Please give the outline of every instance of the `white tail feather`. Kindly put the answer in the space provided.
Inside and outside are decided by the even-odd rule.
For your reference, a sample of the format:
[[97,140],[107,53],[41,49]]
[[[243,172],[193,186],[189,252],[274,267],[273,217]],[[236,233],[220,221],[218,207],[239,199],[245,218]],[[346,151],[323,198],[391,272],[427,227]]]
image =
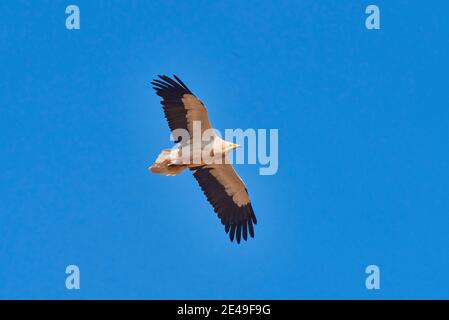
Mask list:
[[183,162],[178,158],[179,150],[175,149],[164,149],[159,155],[156,160],[154,164],[149,167],[149,170],[153,173],[161,174],[167,176],[173,176],[177,175],[183,171],[186,167],[185,165],[179,164]]

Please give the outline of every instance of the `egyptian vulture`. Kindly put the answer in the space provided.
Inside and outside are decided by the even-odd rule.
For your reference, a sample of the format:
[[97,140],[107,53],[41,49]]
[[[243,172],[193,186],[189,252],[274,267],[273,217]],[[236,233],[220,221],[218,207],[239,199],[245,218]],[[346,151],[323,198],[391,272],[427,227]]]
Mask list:
[[227,154],[239,146],[221,139],[214,133],[207,143],[207,154],[223,161],[204,161],[202,157],[199,161],[183,161],[186,157],[182,155],[182,150],[190,150],[191,154],[187,152],[189,160],[193,160],[195,153],[206,151],[206,143],[202,141],[199,145],[194,143],[195,123],[200,125],[200,133],[204,134],[207,129],[212,130],[207,111],[204,105],[175,74],[175,80],[168,77],[158,75],[159,79],[155,79],[151,83],[157,95],[162,98],[161,103],[170,129],[174,136],[178,129],[183,129],[188,133],[190,138],[186,141],[175,141],[176,145],[171,149],[162,150],[155,162],[148,168],[151,172],[169,176],[177,175],[187,168],[192,171],[193,175],[224,226],[225,232],[229,234],[231,242],[235,239],[239,244],[242,238],[246,241],[249,235],[254,238],[254,229],[253,225],[257,223],[256,217],[251,204],[247,190],[243,182],[227,159]]

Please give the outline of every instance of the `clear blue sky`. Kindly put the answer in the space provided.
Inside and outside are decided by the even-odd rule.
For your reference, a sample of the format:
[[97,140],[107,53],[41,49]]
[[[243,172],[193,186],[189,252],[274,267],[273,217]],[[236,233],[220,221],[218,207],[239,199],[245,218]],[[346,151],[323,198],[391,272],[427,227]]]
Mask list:
[[[449,89],[449,25],[447,1],[258,1],[6,1],[0,3],[0,298],[159,298],[213,299],[230,298],[279,299],[306,298],[449,298],[449,196]],[[177,74],[206,103],[214,126],[221,131],[227,128],[279,128],[279,172],[273,176],[260,176],[256,165],[240,165],[235,167],[247,184],[258,219],[255,238],[241,244],[230,243],[214,213],[189,172],[173,178],[152,175],[146,170],[162,148],[170,147],[169,132],[158,99],[149,85],[155,74]],[[65,27],[65,7],[74,2],[81,9],[81,31],[68,31]],[[365,7],[373,2],[381,9],[381,31],[370,31],[365,28]],[[381,268],[381,290],[368,292],[365,287],[365,266],[375,264]],[[65,290],[65,266],[75,264],[81,268],[81,290]]]

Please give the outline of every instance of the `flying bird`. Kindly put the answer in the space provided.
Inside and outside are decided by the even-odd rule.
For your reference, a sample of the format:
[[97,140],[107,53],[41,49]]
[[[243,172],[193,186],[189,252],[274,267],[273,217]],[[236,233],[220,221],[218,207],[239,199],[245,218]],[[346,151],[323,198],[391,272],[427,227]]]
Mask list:
[[[155,79],[151,83],[157,95],[162,98],[161,104],[171,132],[175,136],[179,129],[185,130],[190,137],[187,141],[177,140],[174,148],[162,150],[156,160],[149,168],[150,172],[170,176],[177,175],[185,169],[190,169],[207,199],[213,207],[231,241],[235,238],[238,244],[242,239],[247,240],[248,234],[254,238],[254,226],[257,222],[246,187],[241,179],[227,159],[227,155],[239,145],[221,139],[218,135],[212,132],[210,141],[198,143],[194,142],[195,125],[200,125],[200,134],[204,134],[208,130],[212,131],[212,127],[208,117],[208,112],[205,106],[175,74],[173,79],[164,75],[158,75],[159,79]],[[205,161],[201,158],[199,162],[191,161],[195,154],[204,152],[221,161]],[[189,150],[191,154],[187,153],[189,162],[185,160],[184,150]]]

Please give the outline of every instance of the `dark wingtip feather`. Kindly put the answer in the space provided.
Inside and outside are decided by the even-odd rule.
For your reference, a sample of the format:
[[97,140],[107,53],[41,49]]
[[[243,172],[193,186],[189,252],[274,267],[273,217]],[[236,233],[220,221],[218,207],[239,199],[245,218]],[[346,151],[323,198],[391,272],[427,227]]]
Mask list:
[[247,240],[247,225],[246,220],[243,224],[243,238],[246,242]]
[[236,234],[237,243],[239,244],[241,240],[241,224],[238,224]]
[[257,219],[255,215],[253,214],[252,213],[252,218],[253,224],[257,224]]
[[252,220],[254,224],[257,224],[257,219],[253,210],[252,206],[250,206],[251,216]]
[[232,224],[230,229],[230,233],[229,234],[231,242],[234,240],[235,233],[236,227],[236,225],[234,224]]
[[253,238],[254,238],[254,230],[253,225],[251,220],[248,220],[248,224],[250,236]]
[[179,88],[183,89],[178,83],[169,77],[164,75],[163,78],[163,80],[170,84],[173,88]]
[[190,89],[185,85],[181,79],[174,74],[173,76],[179,83],[187,92],[191,93]]

